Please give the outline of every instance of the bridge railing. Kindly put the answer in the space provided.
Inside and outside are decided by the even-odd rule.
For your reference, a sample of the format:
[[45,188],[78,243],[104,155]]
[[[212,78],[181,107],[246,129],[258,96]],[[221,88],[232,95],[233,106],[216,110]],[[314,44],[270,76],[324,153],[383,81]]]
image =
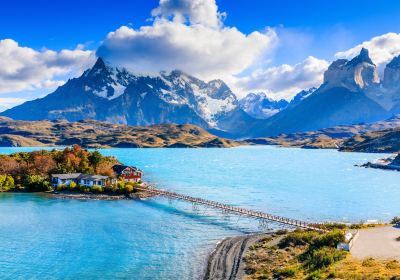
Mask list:
[[284,224],[303,228],[323,232],[327,231],[307,222],[266,213],[260,211],[250,210],[244,208],[233,206],[226,204],[206,199],[193,197],[186,195],[181,194],[152,187],[136,187],[136,189],[162,195],[173,198],[184,200],[209,206],[225,210],[239,214],[244,215],[251,217],[259,218],[268,220]]

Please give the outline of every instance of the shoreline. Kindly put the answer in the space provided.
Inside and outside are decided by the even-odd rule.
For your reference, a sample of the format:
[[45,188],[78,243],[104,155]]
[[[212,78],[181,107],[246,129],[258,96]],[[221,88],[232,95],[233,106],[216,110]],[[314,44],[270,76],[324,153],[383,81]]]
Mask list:
[[268,233],[249,234],[241,236],[228,237],[217,243],[216,247],[208,258],[205,273],[204,280],[228,280],[243,279],[245,275],[245,265],[243,260],[250,246],[263,239],[272,236],[273,232]]
[[150,198],[158,195],[148,192],[144,191],[139,191],[134,193],[126,194],[101,193],[85,193],[81,192],[63,191],[45,191],[39,192],[17,191],[5,191],[4,193],[14,193],[37,194],[41,194],[51,198],[60,199],[65,199],[88,200],[110,200],[108,201],[115,200],[124,200],[143,199]]

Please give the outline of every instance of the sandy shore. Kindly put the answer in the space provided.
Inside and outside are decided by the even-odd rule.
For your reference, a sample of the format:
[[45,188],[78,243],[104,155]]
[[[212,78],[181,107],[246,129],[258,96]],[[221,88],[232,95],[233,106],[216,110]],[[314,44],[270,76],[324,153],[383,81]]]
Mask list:
[[244,269],[244,264],[243,259],[249,247],[258,241],[271,235],[272,234],[255,234],[253,235],[247,235],[227,238],[220,242],[209,258],[207,268],[204,280],[227,280],[244,279],[245,274]]

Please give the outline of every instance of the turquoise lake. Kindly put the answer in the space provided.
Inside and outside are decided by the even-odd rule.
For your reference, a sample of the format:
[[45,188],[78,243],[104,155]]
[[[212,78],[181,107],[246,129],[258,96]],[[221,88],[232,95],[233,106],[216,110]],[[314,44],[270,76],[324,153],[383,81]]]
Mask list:
[[[16,194],[2,193],[0,197],[0,279],[202,279],[207,258],[217,242],[225,237],[253,232],[260,230],[258,222],[254,220],[225,215],[219,211],[159,197],[141,201],[83,201],[51,198],[40,194]],[[396,172],[361,168],[353,165],[386,156],[381,154],[342,153],[332,150],[311,150],[270,147],[241,147],[229,149],[101,149],[102,154],[116,156],[122,163],[139,166],[145,173],[145,180],[153,183],[160,188],[289,217],[312,221],[334,221],[355,222],[369,220],[389,220],[400,213],[400,172]],[[35,148],[0,148],[0,153],[9,153],[17,151],[29,151]]]

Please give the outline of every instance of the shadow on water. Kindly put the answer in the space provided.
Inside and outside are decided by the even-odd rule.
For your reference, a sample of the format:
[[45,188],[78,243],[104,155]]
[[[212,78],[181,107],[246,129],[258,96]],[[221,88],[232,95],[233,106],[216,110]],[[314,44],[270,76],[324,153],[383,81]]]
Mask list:
[[[215,220],[219,218],[224,220],[224,217],[219,217],[216,215],[204,215],[200,213],[190,212],[183,210],[179,209],[176,207],[160,202],[153,200],[137,200],[138,203],[141,203],[146,206],[160,210],[169,214],[181,216],[185,218],[193,219],[200,223],[205,224],[221,227],[228,230],[239,232],[245,234],[255,233],[255,231],[252,231],[239,226],[240,225],[231,225],[235,222],[231,220],[225,221],[221,221]],[[234,217],[239,220],[239,216],[234,215],[224,214],[228,217]],[[253,223],[258,223],[255,219]],[[244,219],[248,219],[250,218],[245,218],[241,217]]]

